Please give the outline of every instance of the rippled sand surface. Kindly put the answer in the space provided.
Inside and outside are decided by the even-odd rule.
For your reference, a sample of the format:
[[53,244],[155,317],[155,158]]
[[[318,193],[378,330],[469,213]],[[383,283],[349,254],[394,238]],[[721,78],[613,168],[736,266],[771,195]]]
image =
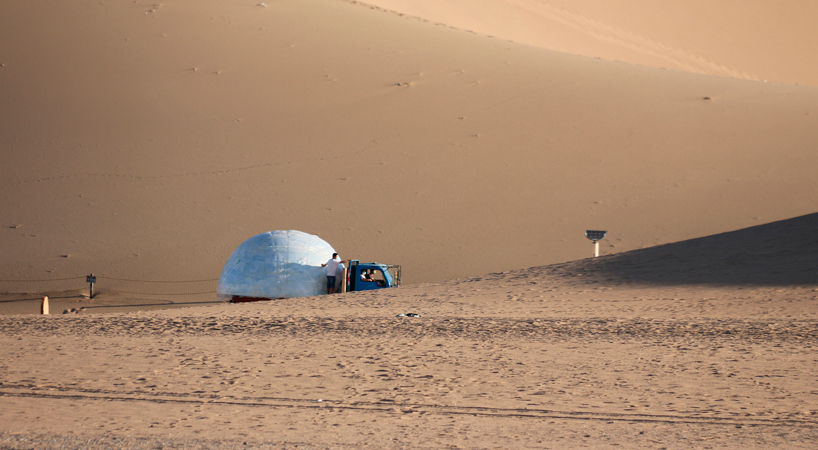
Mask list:
[[[129,313],[45,316],[21,315],[0,317],[3,370],[0,403],[4,445],[24,449],[33,442],[40,448],[127,447],[234,448],[245,444],[267,448],[534,448],[620,445],[629,448],[813,448],[818,436],[818,389],[814,351],[818,338],[815,286],[660,286],[626,283],[601,284],[530,270],[371,293],[355,293],[250,304],[224,305]],[[412,311],[421,317],[395,317]]]

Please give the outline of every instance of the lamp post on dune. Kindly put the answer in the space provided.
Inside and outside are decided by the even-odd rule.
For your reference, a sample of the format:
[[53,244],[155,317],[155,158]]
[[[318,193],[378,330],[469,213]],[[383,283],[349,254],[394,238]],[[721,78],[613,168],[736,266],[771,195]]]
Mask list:
[[586,230],[585,233],[586,238],[593,241],[594,246],[594,250],[593,257],[599,257],[599,245],[598,241],[606,237],[607,231],[603,230]]

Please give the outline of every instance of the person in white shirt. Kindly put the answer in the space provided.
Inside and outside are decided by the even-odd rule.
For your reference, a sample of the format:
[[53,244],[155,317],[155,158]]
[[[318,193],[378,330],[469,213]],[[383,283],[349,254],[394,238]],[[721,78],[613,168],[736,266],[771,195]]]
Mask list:
[[340,265],[349,261],[350,260],[340,260],[338,253],[333,253],[332,258],[325,263],[320,266],[327,267],[327,294],[333,294],[335,289],[336,281],[336,277],[337,271]]

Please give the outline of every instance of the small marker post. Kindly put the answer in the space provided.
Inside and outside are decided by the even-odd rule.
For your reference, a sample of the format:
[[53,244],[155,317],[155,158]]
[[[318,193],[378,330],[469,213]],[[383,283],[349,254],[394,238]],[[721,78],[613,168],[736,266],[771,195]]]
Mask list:
[[603,230],[586,230],[585,233],[586,238],[593,241],[594,247],[593,257],[599,257],[599,243],[598,241],[606,237],[607,231]]
[[86,282],[88,282],[90,286],[89,291],[89,298],[93,298],[94,296],[94,285],[96,282],[96,278],[92,272],[91,274],[86,277]]
[[44,296],[42,299],[41,306],[41,314],[44,315],[48,315],[50,314],[49,301],[48,296]]

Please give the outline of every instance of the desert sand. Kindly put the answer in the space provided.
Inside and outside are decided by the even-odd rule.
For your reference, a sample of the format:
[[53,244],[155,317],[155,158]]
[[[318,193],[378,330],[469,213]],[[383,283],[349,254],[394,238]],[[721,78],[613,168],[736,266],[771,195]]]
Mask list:
[[[815,78],[815,8],[810,2],[686,2],[684,8],[655,2],[611,2],[338,0],[107,2],[33,0],[0,4],[0,421],[0,446],[7,448],[674,448],[815,448],[818,408],[815,351],[818,326],[817,185],[818,83]],[[248,237],[275,229],[295,229],[321,236],[346,258],[403,265],[404,285],[396,289],[238,305],[215,303],[215,282],[230,252]],[[585,229],[609,230],[595,259]],[[99,279],[92,299],[84,277],[93,272]],[[52,315],[37,314],[46,294]]]
[[682,2],[656,2],[637,0],[610,2],[594,0],[484,0],[477,2],[466,0],[369,0],[364,3],[392,12],[457,27],[468,31],[562,52],[667,69],[760,81],[764,80],[818,86],[818,61],[803,56],[818,46],[818,36],[811,23],[818,14],[818,4],[801,0],[786,0],[772,3],[764,0],[730,1],[693,0]]
[[[810,251],[776,252],[775,248],[793,249],[787,239],[742,252],[745,238],[815,229],[814,215],[770,226],[576,262],[365,293],[350,293],[245,304],[227,304],[131,313],[0,316],[3,374],[0,386],[0,442],[8,448],[572,448],[814,448],[818,434],[818,366],[814,350],[818,340],[818,275]],[[775,269],[797,274],[779,284],[769,273]],[[732,251],[748,268],[739,272],[723,252]],[[720,274],[735,274],[724,283],[716,281]],[[811,264],[811,271],[798,271],[802,262]],[[420,317],[396,317],[413,311]]]
[[[5,4],[0,19],[0,105],[0,182],[3,192],[0,235],[2,280],[46,280],[95,275],[122,279],[176,281],[215,279],[232,250],[250,236],[266,231],[293,229],[319,235],[345,257],[403,265],[406,283],[432,282],[579,259],[589,255],[584,229],[609,229],[602,253],[619,252],[740,229],[815,212],[814,167],[818,166],[818,88],[667,70],[557,52],[340,0],[281,1],[268,3],[179,0],[162,4],[40,1]],[[20,291],[4,281],[0,292]]]

